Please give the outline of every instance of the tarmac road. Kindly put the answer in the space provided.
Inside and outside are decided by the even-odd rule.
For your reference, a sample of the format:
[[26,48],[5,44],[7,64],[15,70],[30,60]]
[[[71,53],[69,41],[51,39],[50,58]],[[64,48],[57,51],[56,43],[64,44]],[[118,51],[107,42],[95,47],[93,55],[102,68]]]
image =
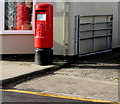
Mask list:
[[80,100],[76,100],[68,99],[63,98],[51,97],[48,95],[42,95],[42,93],[37,93],[39,92],[36,93],[28,91],[16,90],[8,90],[10,91],[6,90],[3,90],[2,93],[2,102],[82,102]]
[[[75,104],[80,103],[84,104],[82,103],[86,103],[90,102],[88,103],[93,104],[96,102],[92,102],[83,100],[77,100],[80,98],[75,98],[56,95],[50,94],[41,93],[37,92],[34,92],[22,90],[14,90],[10,89],[4,90],[5,89],[1,90],[0,91],[2,94],[2,104],[7,104],[5,103],[10,104],[8,103],[12,104],[23,103],[21,104],[27,103],[28,103],[28,102],[33,104],[35,103],[42,102],[40,103],[45,103],[49,102],[49,103],[51,102],[53,104],[59,103],[66,104]],[[99,104],[105,104],[103,103],[96,103]]]

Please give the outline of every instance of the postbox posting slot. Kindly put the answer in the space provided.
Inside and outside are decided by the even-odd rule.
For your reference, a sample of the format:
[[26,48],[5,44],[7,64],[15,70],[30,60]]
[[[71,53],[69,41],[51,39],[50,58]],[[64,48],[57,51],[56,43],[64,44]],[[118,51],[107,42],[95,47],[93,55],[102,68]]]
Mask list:
[[46,34],[46,11],[40,10],[42,11],[37,11],[36,15],[37,25],[36,23],[36,28],[37,34],[35,35],[40,36],[45,36]]

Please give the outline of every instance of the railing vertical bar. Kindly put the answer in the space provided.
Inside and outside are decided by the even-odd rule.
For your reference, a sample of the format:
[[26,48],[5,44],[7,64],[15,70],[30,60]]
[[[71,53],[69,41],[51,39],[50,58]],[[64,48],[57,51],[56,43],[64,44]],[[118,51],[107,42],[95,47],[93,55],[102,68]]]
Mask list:
[[76,16],[75,17],[75,47],[74,51],[75,55],[77,55],[78,57],[79,53],[79,27],[80,21],[79,20],[80,16],[78,15]]

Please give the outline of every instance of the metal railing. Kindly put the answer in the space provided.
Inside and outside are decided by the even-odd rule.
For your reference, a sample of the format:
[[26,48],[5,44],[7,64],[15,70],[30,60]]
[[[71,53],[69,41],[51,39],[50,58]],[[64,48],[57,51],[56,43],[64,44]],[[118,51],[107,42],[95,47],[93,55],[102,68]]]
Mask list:
[[[111,51],[112,47],[112,39],[113,23],[113,15],[86,15],[84,16],[79,15],[75,16],[75,55],[82,56],[83,56],[99,53],[110,51]],[[82,52],[81,45],[82,47],[85,45],[81,44],[80,45],[81,41],[88,41],[86,40],[91,40],[92,42],[92,49],[90,50],[93,50],[89,52],[85,51],[87,52]],[[97,45],[96,44],[96,39],[104,39],[102,38],[106,38],[106,44],[105,49],[97,50],[96,49]],[[96,32],[99,32],[99,36],[98,33],[96,36]],[[91,33],[93,35],[87,35]],[[103,33],[104,31],[104,35]]]

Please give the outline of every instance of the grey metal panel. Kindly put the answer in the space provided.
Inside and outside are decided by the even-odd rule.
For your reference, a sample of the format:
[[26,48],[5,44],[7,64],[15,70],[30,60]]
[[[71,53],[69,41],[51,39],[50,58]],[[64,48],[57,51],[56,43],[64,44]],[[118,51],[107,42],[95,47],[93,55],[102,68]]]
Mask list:
[[[75,53],[79,54],[79,56],[94,54],[102,52],[108,51],[112,49],[112,33],[113,15],[87,15],[85,16],[78,16],[74,17],[78,19],[75,19],[75,23],[77,23],[77,25],[75,25],[75,29],[77,29],[75,33],[75,37],[77,37],[75,41],[76,42],[78,43],[75,43]],[[78,24],[79,22],[79,26]]]
[[108,49],[107,48],[106,39],[108,38],[104,37],[99,37],[101,38],[95,38],[95,51],[100,51]]
[[93,48],[92,50],[93,46],[93,39],[86,39],[88,40],[80,41],[80,54],[90,53],[93,52]]

